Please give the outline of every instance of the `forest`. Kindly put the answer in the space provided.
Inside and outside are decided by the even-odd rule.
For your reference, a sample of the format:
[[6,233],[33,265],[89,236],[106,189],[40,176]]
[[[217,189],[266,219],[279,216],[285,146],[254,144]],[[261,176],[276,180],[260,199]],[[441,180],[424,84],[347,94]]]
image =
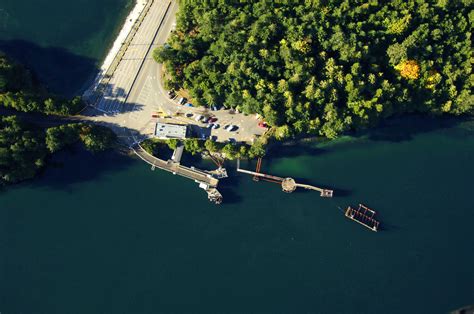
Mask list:
[[[105,150],[113,146],[116,140],[116,136],[109,128],[81,123],[60,125],[55,127],[44,128],[24,123],[15,115],[0,116],[0,184],[13,183],[32,178],[42,169],[49,155],[79,142],[88,150],[92,152],[97,152]],[[70,115],[83,107],[82,100],[78,98],[67,100],[50,95],[32,76],[29,71],[20,65],[13,62],[0,52],[0,105],[9,108],[24,112],[37,112],[48,114]]]
[[155,60],[166,65],[166,87],[188,90],[195,104],[205,106],[222,105],[228,108],[236,108],[245,113],[260,113],[273,128],[276,139],[284,139],[297,134],[313,134],[333,138],[344,132],[376,125],[380,120],[391,116],[414,112],[436,115],[464,115],[473,113],[472,36],[474,13],[470,0],[397,0],[389,1],[367,0],[321,0],[191,1],[181,0],[176,29],[165,45],[153,51]]
[[116,140],[115,134],[109,129],[105,127],[94,125],[88,125],[80,123],[74,124],[67,124],[55,127],[44,129],[36,126],[23,123],[20,119],[15,116],[5,116],[0,118],[0,184],[14,183],[33,178],[43,167],[46,163],[47,158],[53,153],[75,144],[80,143],[89,151],[94,152],[99,152],[108,149],[113,146]]

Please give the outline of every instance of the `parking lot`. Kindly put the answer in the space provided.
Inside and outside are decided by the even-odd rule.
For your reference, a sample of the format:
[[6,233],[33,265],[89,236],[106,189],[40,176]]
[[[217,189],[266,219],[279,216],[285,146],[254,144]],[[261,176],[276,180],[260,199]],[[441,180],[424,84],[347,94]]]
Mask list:
[[[169,123],[176,123],[192,125],[207,129],[200,134],[207,134],[215,140],[219,142],[225,142],[229,141],[252,143],[255,138],[264,134],[266,129],[259,126],[259,121],[256,115],[247,115],[226,109],[212,110],[206,108],[192,107],[179,104],[179,96],[158,106],[155,112],[157,120]],[[225,128],[233,125],[232,131]],[[202,118],[197,120],[198,116]],[[205,121],[209,119],[212,121]]]
[[[142,39],[140,43],[132,44],[127,51],[126,56],[119,65],[107,88],[106,92],[95,106],[89,108],[82,113],[85,119],[90,119],[98,123],[104,123],[111,126],[126,143],[131,144],[149,137],[153,136],[156,122],[179,123],[189,125],[199,133],[220,142],[226,142],[230,141],[251,143],[259,136],[265,133],[266,129],[259,127],[256,115],[246,115],[225,109],[214,111],[209,109],[186,106],[186,104],[177,104],[179,99],[170,99],[161,82],[162,75],[162,65],[155,62],[152,57],[153,49],[163,45],[174,26],[177,7],[177,2],[161,2],[157,1],[150,7],[150,12],[145,18],[134,40]],[[208,123],[194,120],[197,115],[214,118],[219,127],[208,128]],[[229,125],[234,125],[233,130],[224,129]],[[141,52],[135,57],[128,57],[131,53],[135,54]]]

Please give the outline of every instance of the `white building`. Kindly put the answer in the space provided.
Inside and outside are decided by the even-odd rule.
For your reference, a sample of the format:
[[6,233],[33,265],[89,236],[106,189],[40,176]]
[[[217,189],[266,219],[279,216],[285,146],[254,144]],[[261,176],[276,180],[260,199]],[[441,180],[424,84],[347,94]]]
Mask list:
[[155,137],[161,139],[185,139],[187,136],[187,125],[170,124],[164,123],[156,123],[155,130]]

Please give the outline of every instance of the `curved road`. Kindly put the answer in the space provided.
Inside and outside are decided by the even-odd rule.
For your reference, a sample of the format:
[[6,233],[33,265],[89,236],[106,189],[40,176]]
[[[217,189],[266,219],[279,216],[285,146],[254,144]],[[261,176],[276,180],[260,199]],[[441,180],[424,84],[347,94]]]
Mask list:
[[[81,114],[84,119],[107,125],[113,129],[126,144],[131,145],[153,135],[156,118],[152,118],[152,114],[158,111],[162,111],[173,116],[178,112],[182,113],[180,117],[162,121],[166,122],[205,126],[191,118],[186,118],[185,114],[191,113],[195,116],[199,114],[212,115],[217,118],[221,128],[211,131],[211,135],[221,142],[232,140],[251,143],[254,138],[263,134],[266,130],[258,127],[258,122],[255,115],[247,115],[232,113],[228,110],[211,111],[201,108],[193,108],[177,105],[176,101],[169,99],[162,85],[161,78],[162,65],[155,62],[152,57],[154,48],[164,45],[176,22],[175,18],[178,7],[177,1],[165,1],[155,0],[130,46],[111,80],[110,85],[105,88],[106,92],[96,104],[101,110],[89,108]],[[238,129],[233,132],[223,131],[224,126],[230,124],[237,125]]]

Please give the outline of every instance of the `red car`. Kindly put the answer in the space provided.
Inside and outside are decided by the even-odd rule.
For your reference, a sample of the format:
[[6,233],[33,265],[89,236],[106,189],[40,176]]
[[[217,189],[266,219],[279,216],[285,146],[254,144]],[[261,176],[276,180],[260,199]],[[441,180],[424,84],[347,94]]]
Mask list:
[[210,118],[208,122],[211,123],[213,123],[217,121],[218,119],[215,117],[211,117],[213,118]]
[[258,123],[258,126],[262,128],[268,128],[268,126],[266,122],[261,121],[261,122]]

